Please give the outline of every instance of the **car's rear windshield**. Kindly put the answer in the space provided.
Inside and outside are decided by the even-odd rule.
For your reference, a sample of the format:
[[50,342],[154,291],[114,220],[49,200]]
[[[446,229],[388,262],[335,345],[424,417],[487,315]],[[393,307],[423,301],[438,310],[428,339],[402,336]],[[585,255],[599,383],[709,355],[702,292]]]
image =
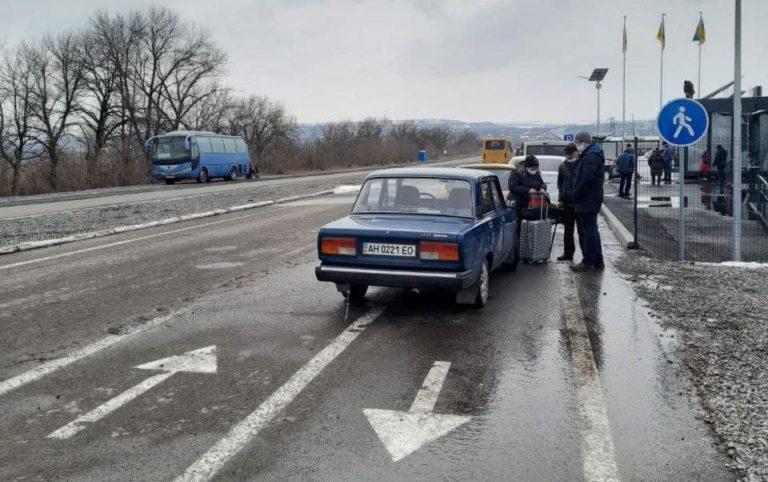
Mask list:
[[561,145],[527,145],[525,153],[527,155],[542,155],[565,156],[564,152],[565,146]]
[[485,141],[485,149],[488,150],[503,150],[505,147],[505,141],[501,140],[489,140]]
[[473,217],[472,192],[470,183],[466,180],[438,178],[406,177],[368,179],[364,184],[353,208],[353,214],[372,213],[391,213],[424,214],[465,217]]

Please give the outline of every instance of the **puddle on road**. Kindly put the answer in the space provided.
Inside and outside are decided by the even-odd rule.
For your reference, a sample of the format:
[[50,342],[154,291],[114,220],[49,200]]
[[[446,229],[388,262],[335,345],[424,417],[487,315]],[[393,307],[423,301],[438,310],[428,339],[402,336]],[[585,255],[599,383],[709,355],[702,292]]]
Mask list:
[[244,264],[241,262],[216,262],[214,263],[203,264],[195,266],[198,269],[205,270],[226,269],[238,267]]

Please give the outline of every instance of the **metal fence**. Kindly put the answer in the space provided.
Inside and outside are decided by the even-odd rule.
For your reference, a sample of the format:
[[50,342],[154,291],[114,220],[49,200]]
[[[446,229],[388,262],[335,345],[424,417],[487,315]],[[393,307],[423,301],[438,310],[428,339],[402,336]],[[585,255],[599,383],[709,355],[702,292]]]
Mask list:
[[[702,157],[708,145],[712,145],[711,158],[714,164],[716,144],[730,147],[727,139],[711,138],[708,143],[703,142],[687,149],[677,148],[671,169],[664,169],[659,173],[652,173],[648,160],[650,153],[637,149],[636,174],[629,198],[618,198],[619,178],[612,178],[606,185],[606,205],[628,226],[634,229],[636,220],[636,241],[640,247],[661,258],[675,260],[682,256],[684,260],[715,262],[732,260],[733,222],[741,222],[741,259],[745,261],[768,261],[768,177],[760,173],[761,160],[744,152],[742,164],[741,219],[733,220],[733,182],[732,157],[729,151],[726,169],[718,170],[713,164],[702,170]],[[655,183],[653,174],[660,174],[660,182]],[[680,185],[681,173],[685,173],[682,190]]]

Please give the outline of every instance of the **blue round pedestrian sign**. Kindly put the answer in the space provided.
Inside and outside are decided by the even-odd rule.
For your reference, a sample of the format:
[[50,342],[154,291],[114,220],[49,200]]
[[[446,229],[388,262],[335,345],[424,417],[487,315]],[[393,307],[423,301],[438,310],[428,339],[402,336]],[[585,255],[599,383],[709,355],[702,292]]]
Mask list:
[[671,101],[664,105],[659,113],[657,120],[657,127],[662,138],[672,145],[681,146],[687,146],[696,143],[706,134],[709,126],[709,118],[706,109],[697,101],[686,98],[679,98]]

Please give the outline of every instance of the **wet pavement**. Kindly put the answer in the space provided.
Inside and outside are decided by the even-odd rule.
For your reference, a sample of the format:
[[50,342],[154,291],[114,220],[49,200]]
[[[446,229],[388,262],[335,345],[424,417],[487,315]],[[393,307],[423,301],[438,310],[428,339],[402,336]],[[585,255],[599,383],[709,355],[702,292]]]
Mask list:
[[[364,304],[348,307],[332,285],[314,281],[314,237],[319,226],[349,210],[348,195],[224,216],[214,222],[197,221],[0,258],[0,322],[4,335],[0,367],[0,478],[111,480],[436,479],[595,480],[608,476],[626,480],[732,480],[705,424],[696,418],[697,400],[675,353],[675,336],[659,329],[611,265],[620,250],[603,225],[608,267],[604,272],[574,275],[563,264],[521,265],[516,272],[498,271],[491,278],[491,300],[483,310],[456,307],[448,294],[371,288]],[[59,366],[41,374],[40,369],[59,360]],[[75,422],[77,433],[61,431]]]

